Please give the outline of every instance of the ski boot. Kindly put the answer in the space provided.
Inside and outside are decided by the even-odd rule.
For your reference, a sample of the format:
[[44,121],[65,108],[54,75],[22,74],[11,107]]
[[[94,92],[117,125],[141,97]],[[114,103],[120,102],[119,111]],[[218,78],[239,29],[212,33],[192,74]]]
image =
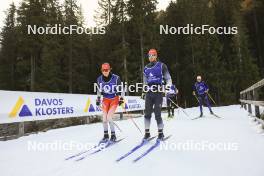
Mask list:
[[211,110],[210,109],[210,114],[213,115],[214,115],[213,111]]
[[157,141],[163,141],[164,138],[163,129],[159,129],[158,132],[158,136]]
[[111,132],[111,136],[110,140],[111,142],[115,142],[116,141],[116,137],[115,132]]
[[101,139],[100,143],[105,143],[109,140],[109,136],[108,131],[104,131],[104,135],[102,141]]
[[147,129],[145,130],[145,134],[143,140],[144,141],[148,141],[150,137],[150,134],[149,129]]
[[202,112],[199,117],[203,117],[203,112]]

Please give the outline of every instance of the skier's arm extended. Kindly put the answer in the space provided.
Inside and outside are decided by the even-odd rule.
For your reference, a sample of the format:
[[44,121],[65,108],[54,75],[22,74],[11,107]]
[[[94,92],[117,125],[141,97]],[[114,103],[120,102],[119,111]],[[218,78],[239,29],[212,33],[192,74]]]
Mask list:
[[162,64],[162,72],[165,82],[167,85],[171,85],[172,83],[171,75],[170,74],[166,65],[164,64]]

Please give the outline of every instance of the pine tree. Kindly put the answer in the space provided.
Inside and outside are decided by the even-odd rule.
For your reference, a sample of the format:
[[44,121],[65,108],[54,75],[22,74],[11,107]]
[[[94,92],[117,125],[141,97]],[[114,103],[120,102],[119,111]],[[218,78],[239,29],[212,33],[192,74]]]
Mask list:
[[19,38],[19,54],[21,58],[20,62],[21,66],[19,67],[19,71],[24,76],[20,79],[23,89],[28,89],[32,91],[35,91],[39,81],[38,77],[39,73],[39,67],[41,63],[41,58],[43,50],[43,44],[45,39],[44,35],[38,34],[28,34],[28,25],[40,27],[45,27],[47,23],[46,24],[45,9],[46,1],[23,0],[18,10],[18,15],[17,19],[18,23],[18,29],[20,33]]
[[113,35],[117,40],[116,46],[114,49],[115,56],[113,57],[120,58],[119,60],[123,63],[121,68],[120,69],[122,70],[121,75],[123,75],[122,77],[125,82],[128,82],[128,69],[127,64],[128,66],[127,56],[129,51],[128,50],[128,44],[126,39],[127,33],[126,35],[127,19],[127,6],[124,0],[117,0],[115,4],[112,9],[112,18],[110,28],[111,32]]
[[252,57],[249,50],[247,30],[245,24],[242,13],[240,7],[236,8],[238,9],[234,9],[234,15],[233,19],[235,23],[239,30],[238,34],[234,36],[233,41],[233,47],[235,55],[235,58],[237,62],[235,65],[237,68],[237,74],[235,83],[236,88],[235,95],[236,93],[236,98],[239,98],[239,92],[244,89],[256,82],[259,78],[259,71],[255,63],[257,63],[256,59]]
[[[212,35],[208,34],[201,35],[195,34],[186,35],[182,34],[173,35],[169,34],[167,35],[163,34],[161,37],[161,54],[170,68],[173,81],[175,82],[180,91],[181,99],[183,99],[185,105],[192,105],[194,101],[191,92],[196,76],[201,74],[206,81],[210,82],[210,86],[217,87],[220,70],[216,70],[215,68],[221,68],[220,55],[222,47],[216,34]],[[209,0],[196,1],[194,0],[180,0],[176,2],[171,2],[165,13],[161,17],[160,24],[164,26],[180,27],[192,24],[195,27],[207,24],[211,26],[215,26],[214,7]],[[212,88],[213,96],[219,95],[219,90],[215,91]]]
[[16,69],[17,65],[17,51],[18,47],[17,36],[16,21],[15,16],[16,8],[14,4],[13,2],[7,12],[7,15],[4,26],[1,33],[1,45],[0,66],[0,89],[7,89],[16,90],[16,77],[17,73]]
[[222,96],[226,103],[236,102],[239,98],[239,92],[244,88],[248,86],[258,79],[258,71],[254,60],[249,51],[248,36],[247,30],[245,27],[245,23],[242,12],[241,0],[230,1],[226,0],[222,1],[218,0],[220,1],[216,1],[216,14],[217,24],[220,26],[233,26],[238,27],[238,34],[234,35],[223,35],[218,37],[223,44],[223,51],[221,55],[221,61],[224,65],[225,70],[224,70],[222,75],[220,75],[220,80],[224,80],[226,81],[221,83],[224,84],[225,91]]
[[98,2],[99,8],[96,12],[95,19],[98,26],[105,25],[109,25],[111,23],[112,13],[113,10],[112,10],[114,3],[115,5],[116,0],[99,0]]
[[[71,93],[73,92],[73,76],[74,72],[73,67],[73,57],[74,59],[73,53],[74,47],[74,43],[76,36],[75,34],[71,34],[65,38],[67,44],[65,50],[66,54],[66,58],[68,58],[68,92]],[[79,8],[78,7],[76,0],[65,0],[64,3],[64,7],[65,25],[68,26],[72,25],[76,25],[78,24],[78,20],[77,16]]]
[[264,2],[261,0],[244,0],[242,4],[242,13],[244,16],[245,24],[247,28],[248,32],[248,40],[250,52],[250,54],[251,52],[253,57],[257,58],[257,63],[259,67],[261,76],[263,77],[264,75],[264,33],[263,35],[264,27],[263,17],[264,13]]
[[[136,69],[140,71],[138,75],[135,76],[138,78],[131,78],[138,82],[142,82],[143,80],[143,69],[145,65],[145,53],[151,48],[157,48],[158,44],[155,39],[155,33],[157,36],[156,29],[156,25],[155,20],[157,13],[156,14],[156,9],[157,1],[155,0],[129,0],[127,5],[128,7],[128,15],[130,19],[130,27],[132,28],[130,32],[133,37],[130,39],[132,39],[131,43],[136,43],[136,45],[132,46],[136,48],[131,48],[132,52],[132,56],[130,58],[134,63],[138,65],[140,62],[140,67],[136,66]],[[140,60],[135,62],[135,58],[140,58]],[[142,79],[137,79],[140,78]]]
[[[65,65],[63,61],[64,61],[64,52],[63,47],[64,39],[62,35],[45,35],[45,41],[43,49],[42,59],[40,67],[40,75],[39,75],[41,82],[39,82],[38,86],[38,90],[40,91],[57,92],[67,92],[67,86],[65,83],[65,77],[63,77],[63,73],[66,72],[62,69]],[[46,21],[47,25],[53,26],[61,24],[63,24],[63,19],[61,10],[61,6],[59,4],[57,0],[52,0],[54,1],[47,1],[45,7],[46,7],[45,11]]]

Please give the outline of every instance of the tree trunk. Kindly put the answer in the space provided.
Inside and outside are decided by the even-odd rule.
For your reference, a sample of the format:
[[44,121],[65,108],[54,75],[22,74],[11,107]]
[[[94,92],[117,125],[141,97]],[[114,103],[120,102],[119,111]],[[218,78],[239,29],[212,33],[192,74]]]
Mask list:
[[[254,5],[253,10],[253,18],[255,30],[256,35],[257,45],[258,61],[258,65],[262,65],[263,59],[264,59],[263,54],[263,52],[261,48],[262,47],[261,45],[261,41],[262,37],[261,34],[258,29],[259,29],[258,21],[257,20],[256,8],[255,6],[257,5]],[[264,71],[263,69],[260,70],[262,75],[263,73],[264,75]],[[255,4],[255,0],[253,1]]]
[[30,81],[31,85],[30,83],[30,89],[31,91],[35,91],[35,57],[32,53],[31,55],[31,77]]
[[11,63],[11,90],[15,90],[15,59],[13,56]]
[[144,75],[143,73],[144,69],[144,52],[143,37],[143,33],[144,32],[140,31],[140,42],[141,56],[141,60],[142,74],[141,78],[142,80],[142,84],[144,79],[144,77],[143,79]]
[[[124,5],[122,1],[122,52],[123,56],[124,68],[124,78],[126,83],[128,83],[128,76],[127,63],[126,50],[126,46],[125,31],[125,27],[124,22],[125,24],[124,17],[124,9],[123,5]],[[129,91],[125,92],[128,94],[126,95],[129,95]]]
[[73,91],[73,82],[72,84],[73,80],[73,75],[72,60],[72,37],[70,34],[70,44],[69,59],[69,93],[72,93]]
[[111,0],[108,0],[108,24],[110,24],[111,18]]
[[[73,51],[72,46],[72,33],[70,36],[70,43],[69,58],[69,74],[68,72],[69,76],[69,80],[68,84],[69,88],[68,86],[69,90],[69,93],[72,93],[73,91],[73,72],[72,59],[73,61],[72,54]],[[71,12],[73,12],[73,3],[72,1],[70,2]],[[70,18],[71,20],[69,21],[73,21],[71,16]]]
[[[90,35],[89,40],[89,45],[90,57],[88,65],[88,73],[87,77],[89,78],[89,76],[94,74],[96,63],[94,61],[94,55],[93,44],[93,40],[92,35]],[[89,92],[93,91],[91,92],[96,93],[96,90],[92,89],[89,89]]]

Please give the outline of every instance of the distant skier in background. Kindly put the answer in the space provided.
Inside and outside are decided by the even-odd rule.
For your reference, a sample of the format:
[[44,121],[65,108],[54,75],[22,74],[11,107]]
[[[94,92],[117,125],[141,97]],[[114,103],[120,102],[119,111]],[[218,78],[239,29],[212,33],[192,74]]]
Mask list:
[[115,129],[113,120],[112,118],[116,110],[116,108],[124,103],[124,90],[123,92],[121,88],[120,91],[117,86],[118,86],[118,84],[120,89],[121,82],[120,77],[115,74],[111,73],[111,68],[109,63],[106,63],[102,64],[101,69],[102,75],[97,78],[97,82],[99,89],[97,89],[97,96],[96,105],[99,106],[101,105],[101,94],[103,97],[102,103],[103,119],[103,123],[104,135],[102,140],[100,141],[105,142],[109,140],[108,128],[108,124],[109,124],[111,132],[111,136],[110,141],[116,141]]
[[197,77],[197,82],[194,84],[193,89],[193,95],[197,97],[198,99],[199,104],[200,108],[200,117],[204,116],[203,115],[203,102],[204,100],[207,105],[207,107],[208,107],[211,114],[214,114],[211,108],[211,106],[208,96],[209,89],[207,85],[203,80],[202,82],[202,78],[199,74]]
[[158,140],[162,140],[164,139],[163,128],[164,126],[163,121],[161,115],[161,111],[163,99],[163,94],[164,92],[157,89],[154,87],[162,87],[164,81],[166,85],[171,85],[172,83],[171,77],[168,70],[167,66],[163,63],[159,61],[157,61],[157,51],[154,49],[150,49],[148,53],[149,61],[150,63],[146,65],[143,72],[144,76],[144,84],[148,86],[150,89],[146,92],[145,99],[145,114],[144,118],[145,128],[145,135],[143,140],[148,140],[150,137],[150,130],[151,116],[153,111],[154,111],[155,117],[157,123],[158,129]]
[[175,103],[176,105],[177,103],[177,95],[178,91],[175,85],[172,84],[170,87],[171,88],[167,91],[166,92],[166,98],[167,106],[168,114],[168,118],[173,118],[174,116],[174,110],[176,107]]

